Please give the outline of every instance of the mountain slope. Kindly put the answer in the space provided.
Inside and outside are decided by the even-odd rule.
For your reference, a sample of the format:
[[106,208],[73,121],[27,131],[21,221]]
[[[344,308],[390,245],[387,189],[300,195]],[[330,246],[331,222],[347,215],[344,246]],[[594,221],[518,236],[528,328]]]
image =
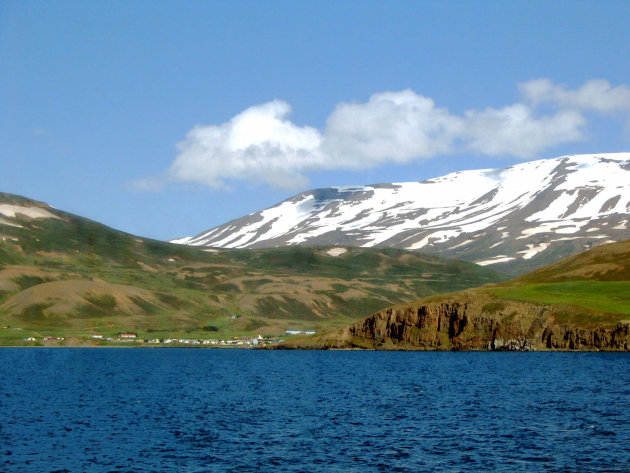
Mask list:
[[395,306],[379,312],[342,330],[312,338],[290,341],[286,347],[401,349],[461,350],[541,350],[549,349],[630,350],[630,240],[602,246],[505,283],[437,296]]
[[256,250],[205,250],[135,237],[83,218],[19,196],[0,193],[0,328],[0,343],[14,344],[30,333],[46,333],[86,338],[93,332],[109,334],[131,331],[163,337],[180,335],[224,337],[258,333],[277,335],[292,327],[312,328],[319,331],[341,326],[386,306],[424,296],[506,279],[494,271],[471,264],[395,249],[308,248],[296,247]]
[[600,244],[630,238],[630,153],[570,156],[530,162],[502,169],[491,169],[459,172],[426,181],[353,187],[334,187],[304,192],[275,206],[232,221],[196,236],[179,239],[172,242],[205,247],[238,248],[261,248],[300,244],[307,245],[337,245],[363,247],[396,247],[470,261],[514,274],[520,274]]

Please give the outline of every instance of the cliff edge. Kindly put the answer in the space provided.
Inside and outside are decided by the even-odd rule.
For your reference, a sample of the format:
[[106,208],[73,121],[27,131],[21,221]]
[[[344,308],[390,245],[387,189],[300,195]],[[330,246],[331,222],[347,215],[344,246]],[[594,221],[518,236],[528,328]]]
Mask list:
[[387,308],[343,329],[314,337],[289,340],[281,348],[416,350],[481,350],[504,351],[557,350],[585,350],[630,351],[630,279],[627,274],[630,263],[630,241],[602,246],[503,284],[489,285],[474,289],[432,297]]

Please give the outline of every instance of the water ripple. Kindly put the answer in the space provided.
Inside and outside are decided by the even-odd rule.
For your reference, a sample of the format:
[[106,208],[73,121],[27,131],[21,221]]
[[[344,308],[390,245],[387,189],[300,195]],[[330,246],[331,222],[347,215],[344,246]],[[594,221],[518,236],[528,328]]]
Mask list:
[[0,358],[0,471],[131,472],[420,472],[500,471],[523,472],[630,471],[630,358],[629,354],[516,353],[259,352],[242,350],[179,350],[1,349]]

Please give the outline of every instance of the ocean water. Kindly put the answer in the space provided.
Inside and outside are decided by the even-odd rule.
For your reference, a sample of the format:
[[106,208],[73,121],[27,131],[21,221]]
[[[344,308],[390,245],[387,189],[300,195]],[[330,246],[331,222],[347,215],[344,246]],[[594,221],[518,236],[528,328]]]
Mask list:
[[630,355],[607,353],[489,353],[343,352],[285,352],[203,349],[0,349],[0,472],[420,472],[496,471],[501,472],[630,472]]

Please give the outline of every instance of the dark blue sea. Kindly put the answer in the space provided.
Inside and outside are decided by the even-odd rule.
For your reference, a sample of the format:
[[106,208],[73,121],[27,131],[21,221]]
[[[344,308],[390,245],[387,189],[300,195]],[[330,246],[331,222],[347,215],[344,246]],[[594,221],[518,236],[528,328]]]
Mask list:
[[365,352],[281,352],[216,349],[13,349],[0,349],[0,471],[7,472],[450,472],[475,471],[526,472],[630,472],[630,355],[606,353],[499,353]]

